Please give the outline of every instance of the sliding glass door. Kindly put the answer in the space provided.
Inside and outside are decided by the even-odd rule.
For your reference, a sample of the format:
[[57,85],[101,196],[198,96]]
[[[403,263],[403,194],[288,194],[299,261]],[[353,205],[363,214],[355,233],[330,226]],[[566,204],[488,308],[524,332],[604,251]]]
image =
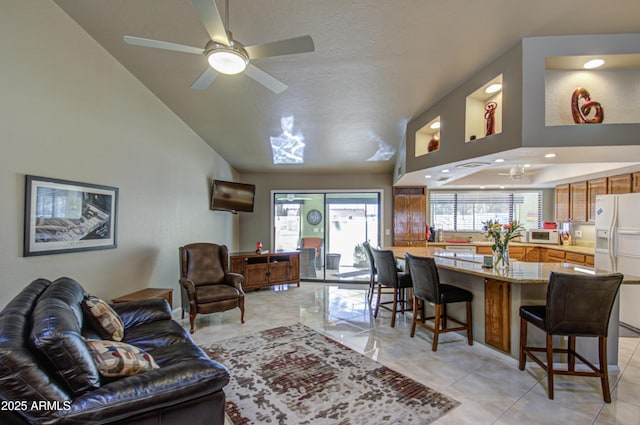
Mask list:
[[379,242],[381,192],[372,192],[273,192],[273,211],[274,249],[279,250],[300,250],[300,265],[301,279],[346,282],[360,281],[369,282],[369,265],[362,244],[365,240],[376,246]]

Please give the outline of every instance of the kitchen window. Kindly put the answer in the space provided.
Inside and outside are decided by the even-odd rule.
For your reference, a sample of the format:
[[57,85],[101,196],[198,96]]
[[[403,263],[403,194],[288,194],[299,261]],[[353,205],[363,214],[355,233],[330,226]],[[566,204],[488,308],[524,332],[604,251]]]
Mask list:
[[527,229],[540,228],[542,212],[542,191],[498,191],[494,192],[486,191],[463,191],[455,192],[431,191],[429,196],[430,216],[430,222],[435,228],[450,231],[470,232],[483,231],[483,222],[492,220],[504,223],[514,220],[518,221]]

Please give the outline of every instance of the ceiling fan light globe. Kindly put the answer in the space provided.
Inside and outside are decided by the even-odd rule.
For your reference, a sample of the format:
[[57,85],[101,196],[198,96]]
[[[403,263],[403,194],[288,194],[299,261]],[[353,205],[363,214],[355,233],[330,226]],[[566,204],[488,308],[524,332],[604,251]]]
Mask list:
[[232,75],[240,73],[244,71],[249,62],[248,57],[242,55],[241,52],[231,49],[218,49],[211,51],[208,55],[208,61],[212,68],[213,68],[218,72],[225,74]]

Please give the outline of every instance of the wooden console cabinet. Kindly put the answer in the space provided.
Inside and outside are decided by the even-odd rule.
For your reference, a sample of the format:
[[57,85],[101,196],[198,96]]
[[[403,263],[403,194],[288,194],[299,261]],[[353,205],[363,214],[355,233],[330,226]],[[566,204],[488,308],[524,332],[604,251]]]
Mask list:
[[257,289],[263,287],[282,284],[296,284],[299,288],[300,282],[299,252],[276,252],[259,254],[254,252],[243,252],[230,254],[230,272],[237,273],[244,275],[243,289],[248,290]]

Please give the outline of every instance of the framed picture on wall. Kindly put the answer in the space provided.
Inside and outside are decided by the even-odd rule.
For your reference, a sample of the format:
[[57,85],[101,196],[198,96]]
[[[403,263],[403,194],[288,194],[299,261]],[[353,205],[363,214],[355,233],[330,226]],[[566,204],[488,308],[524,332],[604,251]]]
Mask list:
[[118,188],[35,176],[27,175],[25,186],[24,256],[46,255],[91,250],[111,249],[117,247],[117,220]]

